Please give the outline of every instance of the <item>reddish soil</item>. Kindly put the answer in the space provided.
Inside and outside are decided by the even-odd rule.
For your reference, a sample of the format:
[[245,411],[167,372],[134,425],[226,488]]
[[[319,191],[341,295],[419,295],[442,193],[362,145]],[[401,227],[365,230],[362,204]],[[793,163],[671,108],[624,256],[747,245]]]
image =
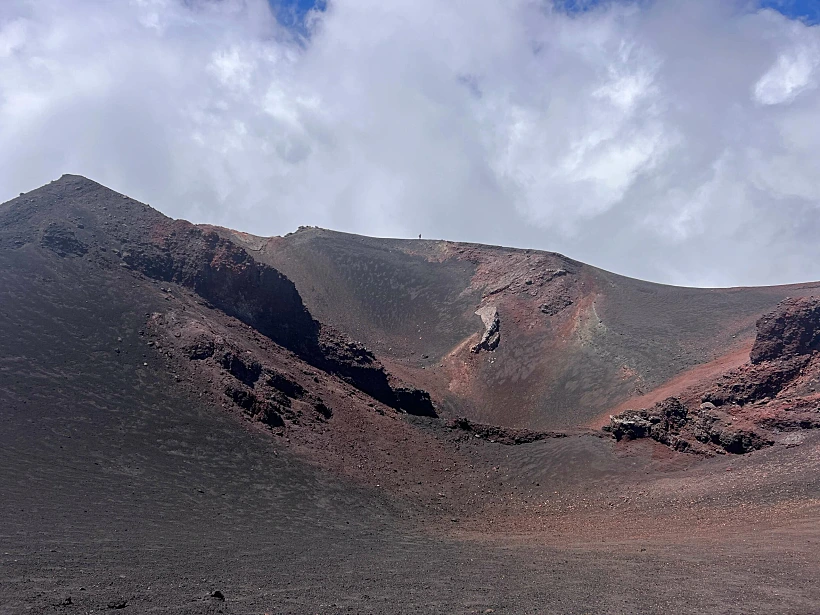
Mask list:
[[[756,320],[787,295],[811,295],[816,286],[708,291],[665,287],[622,278],[552,254],[448,243],[370,239],[311,229],[271,240],[179,222],[81,177],[67,176],[0,207],[0,613],[140,612],[204,613],[669,613],[813,613],[820,603],[820,432],[802,427],[783,430],[783,418],[816,412],[813,343],[792,345],[755,365],[737,365],[741,346],[752,342]],[[725,416],[754,429],[782,430],[770,445],[739,456],[704,445],[711,456],[680,452],[652,438],[622,439],[584,426],[603,412],[653,390],[711,392]],[[487,304],[498,308],[501,339],[496,350],[469,351],[485,330],[475,310]],[[765,400],[734,402],[777,377],[779,391]],[[439,417],[424,416],[429,391]],[[675,422],[675,408],[665,406],[663,421]],[[796,374],[788,370],[794,359],[805,362]]]
[[698,365],[682,373],[648,393],[632,397],[622,402],[588,424],[591,429],[598,429],[609,423],[610,416],[632,408],[645,408],[653,405],[669,397],[677,397],[689,395],[693,388],[698,388],[705,382],[710,382],[727,371],[747,363],[752,345],[751,340],[739,348],[710,362]]

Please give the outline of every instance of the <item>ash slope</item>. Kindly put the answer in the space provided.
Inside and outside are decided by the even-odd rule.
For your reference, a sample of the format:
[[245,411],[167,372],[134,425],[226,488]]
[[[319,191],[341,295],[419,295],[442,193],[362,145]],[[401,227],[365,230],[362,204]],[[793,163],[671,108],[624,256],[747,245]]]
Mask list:
[[[744,456],[707,459],[677,454],[649,440],[625,443],[588,434],[565,436],[466,425],[469,429],[449,429],[440,420],[402,413],[402,401],[423,399],[417,382],[436,382],[432,369],[387,357],[382,363],[345,332],[331,329],[282,274],[203,229],[170,220],[147,207],[77,176],[67,176],[0,207],[0,508],[2,612],[55,613],[116,608],[182,613],[450,612],[485,613],[668,612],[670,604],[685,602],[690,613],[812,612],[820,602],[817,545],[820,441],[810,432],[797,447],[773,447]],[[474,308],[458,290],[447,304]],[[503,336],[506,308],[499,308]],[[488,352],[469,356],[486,362]],[[209,596],[218,589],[227,600]]]
[[[531,429],[561,429],[606,423],[609,415],[627,407],[644,407],[680,391],[689,383],[745,362],[754,337],[756,320],[786,297],[820,293],[820,283],[761,288],[696,289],[665,286],[619,276],[552,253],[440,241],[378,239],[304,227],[294,234],[266,239],[223,229],[216,230],[292,279],[309,309],[320,319],[372,347],[389,368],[428,390],[447,416],[462,415],[485,423]],[[492,351],[474,351],[486,329],[476,310],[494,309],[498,315],[500,340]]]

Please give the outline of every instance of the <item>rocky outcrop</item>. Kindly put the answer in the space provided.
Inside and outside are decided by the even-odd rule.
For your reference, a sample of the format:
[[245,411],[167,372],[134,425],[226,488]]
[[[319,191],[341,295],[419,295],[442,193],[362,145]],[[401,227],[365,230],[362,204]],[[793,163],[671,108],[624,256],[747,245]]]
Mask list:
[[717,406],[735,405],[742,406],[762,400],[774,398],[790,383],[799,375],[811,358],[807,355],[799,355],[774,361],[765,361],[761,363],[742,366],[723,375],[721,380],[705,391],[701,397],[701,401],[711,403]]
[[252,387],[258,381],[262,371],[262,365],[250,356],[243,356],[229,351],[223,353],[218,362],[235,378],[246,385]]
[[167,356],[180,356],[184,363],[177,368],[194,377],[215,395],[234,407],[250,420],[275,428],[304,423],[323,423],[332,417],[333,411],[319,396],[308,391],[290,376],[275,368],[263,359],[264,353],[245,348],[236,339],[216,334],[204,323],[175,314],[165,315],[157,313],[148,322],[147,331],[156,335],[148,344],[159,350],[161,346],[175,350]]
[[820,394],[816,391],[820,377],[820,299],[813,297],[796,299],[785,299],[774,311],[757,320],[757,337],[750,354],[750,363],[729,371],[697,392],[701,405],[694,411],[686,408],[679,399],[670,398],[649,409],[629,410],[612,417],[607,428],[618,441],[648,437],[682,451],[714,451],[741,454],[774,444],[777,433],[817,427],[820,423]]
[[[183,221],[176,221],[153,230],[157,240],[122,251],[122,259],[129,266],[153,278],[189,287],[215,307],[247,324],[316,367],[337,376],[388,406],[413,414],[436,417],[435,408],[428,393],[420,390],[393,384],[389,375],[381,364],[367,348],[313,319],[292,282],[273,268],[255,261],[246,251],[211,231],[207,231]],[[258,367],[244,365],[241,358],[232,355],[221,358],[227,368],[246,384],[252,384],[260,375]],[[206,356],[212,351],[207,340],[200,340],[191,348],[192,358]]]
[[122,251],[121,256],[124,263],[151,278],[174,283],[191,288],[215,307],[251,326],[277,343],[300,355],[309,354],[316,345],[320,326],[305,308],[293,283],[275,269],[258,263],[245,251],[212,232],[206,232],[184,221],[173,221],[153,229],[154,241],[143,241]]
[[331,327],[324,326],[321,330],[318,347],[306,360],[323,370],[339,377],[386,405],[414,415],[436,417],[436,411],[428,393],[419,389],[393,384],[392,379],[383,366],[369,350],[361,344],[351,340]]
[[689,412],[680,399],[672,397],[665,400],[648,409],[628,410],[610,418],[610,423],[606,428],[618,441],[650,438],[680,452],[698,452],[702,453],[721,452],[742,454],[773,444],[772,440],[759,429],[718,410],[710,403],[704,403],[696,412]]
[[810,354],[820,348],[820,297],[803,297],[801,298],[790,298],[781,302],[775,310],[759,319],[757,323],[757,336],[749,358],[753,364],[782,359],[790,359],[798,356]]
[[750,364],[725,373],[722,378],[702,394],[702,401],[711,403],[718,407],[735,405],[741,406],[774,400],[788,389],[794,389],[794,393],[806,395],[813,387],[800,386],[817,380],[815,372],[818,367],[814,359],[820,346],[820,299],[812,297],[783,300],[774,311],[761,317],[757,323],[757,334],[750,356]]
[[85,255],[88,251],[88,246],[77,238],[76,234],[71,230],[59,224],[52,223],[44,230],[41,238],[41,242],[43,246],[63,257],[68,255],[79,256]]
[[474,422],[462,417],[448,421],[447,426],[451,430],[459,432],[468,437],[481,438],[491,442],[507,445],[517,445],[531,443],[550,438],[562,438],[567,436],[564,432],[541,431],[535,431],[524,429],[517,429],[479,423]]
[[650,409],[628,410],[610,419],[609,430],[616,440],[631,440],[648,437],[670,446],[676,450],[684,451],[690,448],[690,444],[680,435],[683,427],[687,424],[688,411],[678,398],[667,398]]
[[733,416],[718,411],[710,402],[705,402],[700,407],[696,420],[692,426],[692,433],[700,443],[718,445],[728,453],[741,454],[772,445],[773,441],[769,438],[758,428],[736,423]]
[[485,330],[480,341],[471,348],[471,352],[476,353],[480,352],[481,350],[492,351],[497,347],[500,341],[500,321],[496,307],[488,305],[477,309],[475,314],[481,317]]

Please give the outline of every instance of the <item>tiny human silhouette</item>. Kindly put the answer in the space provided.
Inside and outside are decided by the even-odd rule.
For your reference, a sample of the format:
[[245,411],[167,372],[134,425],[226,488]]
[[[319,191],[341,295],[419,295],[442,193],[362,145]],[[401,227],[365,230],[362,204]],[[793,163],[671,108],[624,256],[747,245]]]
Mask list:
[[420,233],[418,237],[420,239],[422,239],[422,235]]

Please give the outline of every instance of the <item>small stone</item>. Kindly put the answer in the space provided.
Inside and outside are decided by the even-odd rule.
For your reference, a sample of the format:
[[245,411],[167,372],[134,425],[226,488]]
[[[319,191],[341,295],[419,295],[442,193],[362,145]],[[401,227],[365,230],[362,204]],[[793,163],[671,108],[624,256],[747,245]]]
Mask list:
[[225,601],[225,598],[223,593],[219,590],[215,590],[210,593],[210,597],[215,599],[219,601]]

